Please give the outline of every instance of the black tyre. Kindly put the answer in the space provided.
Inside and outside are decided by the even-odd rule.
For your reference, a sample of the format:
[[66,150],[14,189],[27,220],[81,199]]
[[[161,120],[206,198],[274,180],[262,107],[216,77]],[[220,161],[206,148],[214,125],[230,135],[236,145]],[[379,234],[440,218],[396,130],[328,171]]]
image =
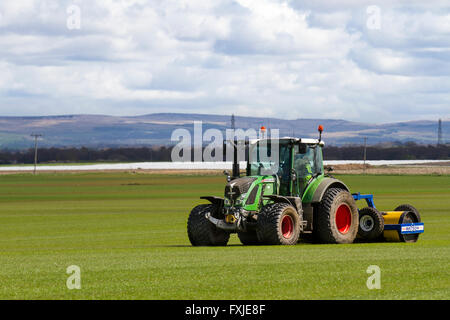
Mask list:
[[421,222],[421,217],[418,210],[416,208],[409,204],[402,204],[395,208],[394,211],[409,211],[414,213],[416,217],[417,222]]
[[269,245],[295,245],[299,239],[300,231],[300,221],[301,219],[297,211],[292,205],[285,203],[276,203],[265,206],[258,215],[256,232],[259,242]]
[[209,204],[202,204],[204,205],[199,205],[192,209],[188,219],[187,228],[188,236],[190,241],[193,246],[223,246],[227,245],[230,235],[230,234],[218,228],[208,220],[206,219],[205,214],[210,211],[211,216],[217,217],[217,210],[216,206]]
[[319,241],[325,243],[337,243],[341,244],[353,242],[357,234],[359,225],[358,212],[355,202],[351,194],[345,190],[337,188],[330,188],[325,193],[320,204],[319,209],[312,222],[315,223],[314,231]]
[[363,240],[368,241],[373,241],[378,239],[382,236],[384,229],[384,220],[381,213],[377,209],[370,207],[365,207],[359,211],[359,223],[358,234]]
[[[421,222],[421,218],[419,213],[417,209],[411,205],[407,204],[403,204],[394,209],[394,211],[405,211],[405,212],[400,218],[400,219],[399,223],[404,224]],[[399,237],[401,241],[406,242],[416,242],[418,239],[420,234],[400,234]]]
[[262,243],[258,240],[258,239],[257,235],[255,231],[249,231],[247,232],[239,232],[237,233],[238,237],[243,245],[258,245]]

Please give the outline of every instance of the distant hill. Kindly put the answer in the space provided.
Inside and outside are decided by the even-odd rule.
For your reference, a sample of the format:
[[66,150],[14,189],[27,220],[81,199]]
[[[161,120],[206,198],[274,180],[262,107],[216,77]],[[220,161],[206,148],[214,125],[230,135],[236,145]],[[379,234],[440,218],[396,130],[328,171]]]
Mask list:
[[[230,127],[230,115],[223,115],[158,113],[146,115],[129,117],[98,115],[76,115],[29,117],[0,117],[0,148],[17,149],[24,149],[34,146],[30,133],[41,133],[45,136],[38,144],[48,147],[63,147],[67,146],[78,147],[108,147],[162,145],[170,144],[171,135],[174,129],[183,128],[193,131],[193,121],[202,121],[204,130],[211,128],[216,128],[223,131]],[[368,137],[369,144],[413,141],[417,143],[427,143],[434,144],[437,140],[437,121],[415,121],[380,124],[372,124],[330,119],[305,119],[287,120],[272,118],[250,117],[242,117],[236,116],[236,128],[246,129],[251,128],[258,129],[263,125],[269,128],[275,128],[280,130],[280,136],[317,137],[317,127],[320,123],[325,127],[324,138],[325,142],[332,145],[361,144],[364,136]],[[450,118],[442,121],[444,142],[448,136]]]

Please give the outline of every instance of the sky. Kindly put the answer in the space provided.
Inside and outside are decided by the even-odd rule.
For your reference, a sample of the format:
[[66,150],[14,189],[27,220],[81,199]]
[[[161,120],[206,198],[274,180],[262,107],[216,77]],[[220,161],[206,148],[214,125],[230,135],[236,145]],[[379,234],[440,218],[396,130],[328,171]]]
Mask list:
[[450,118],[450,3],[446,1],[425,1],[345,0],[341,1],[317,0],[295,1],[257,0],[43,0],[0,1],[0,116],[34,116],[76,114],[100,114],[130,116],[163,112],[193,113],[272,117],[287,119],[308,118],[325,118],[377,123],[429,119]]

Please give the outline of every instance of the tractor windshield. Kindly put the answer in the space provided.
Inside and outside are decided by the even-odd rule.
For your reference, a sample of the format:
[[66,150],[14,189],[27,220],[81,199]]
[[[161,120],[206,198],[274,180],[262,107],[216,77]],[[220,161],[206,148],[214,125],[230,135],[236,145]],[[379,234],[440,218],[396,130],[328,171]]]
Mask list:
[[[290,160],[290,148],[288,143],[280,141],[276,144],[272,144],[270,141],[263,143],[258,142],[250,146],[249,155],[249,160],[247,170],[247,175],[278,175],[280,179],[289,178]],[[278,150],[273,150],[276,146]]]

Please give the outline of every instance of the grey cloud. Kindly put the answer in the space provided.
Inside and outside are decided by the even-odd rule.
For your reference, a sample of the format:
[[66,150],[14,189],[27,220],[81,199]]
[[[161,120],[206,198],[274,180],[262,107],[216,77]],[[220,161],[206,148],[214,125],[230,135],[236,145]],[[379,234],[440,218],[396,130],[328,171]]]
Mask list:
[[66,29],[66,6],[73,1],[58,2],[51,8],[52,1],[39,0],[21,13],[24,19],[10,19],[6,15],[0,23],[0,113],[9,115],[46,114],[103,113],[118,115],[130,115],[159,112],[236,113],[242,115],[275,116],[290,118],[333,117],[372,122],[445,116],[449,114],[450,86],[450,34],[446,26],[449,5],[445,2],[398,1],[394,6],[391,1],[379,0],[374,3],[382,9],[382,29],[368,30],[366,9],[373,1],[345,1],[338,3],[323,0],[291,1],[285,6],[283,1],[260,1],[223,0],[212,3],[199,1],[126,1],[131,5],[123,6],[120,1],[77,1],[82,10],[82,30]]

